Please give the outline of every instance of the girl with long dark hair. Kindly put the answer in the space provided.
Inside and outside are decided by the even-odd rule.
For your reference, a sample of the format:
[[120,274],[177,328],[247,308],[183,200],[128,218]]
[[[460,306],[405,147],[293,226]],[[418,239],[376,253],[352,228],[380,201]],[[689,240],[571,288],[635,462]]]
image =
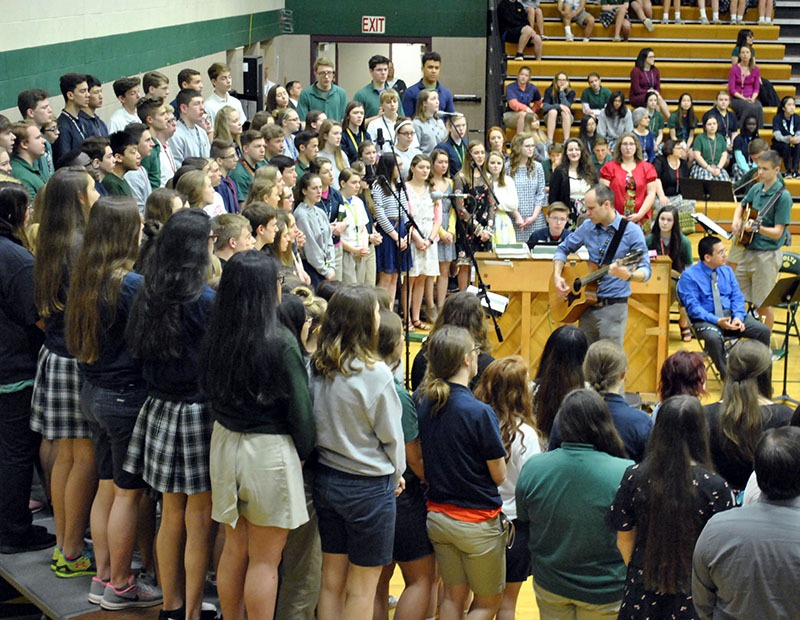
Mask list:
[[[672,302],[677,300],[676,284],[677,278],[685,269],[693,263],[691,244],[688,238],[681,232],[678,211],[673,207],[664,207],[659,211],[658,216],[654,219],[651,233],[647,235],[646,242],[648,249],[655,251],[657,255],[667,256],[672,260],[671,296]],[[688,316],[682,308],[679,323],[681,337],[685,343],[692,339]]]
[[96,479],[94,453],[90,438],[91,432],[80,410],[79,399],[81,383],[77,363],[66,346],[65,329],[65,313],[69,278],[77,252],[82,242],[89,211],[98,198],[94,181],[85,169],[65,168],[52,175],[44,190],[37,241],[37,257],[34,267],[36,305],[45,325],[45,342],[39,354],[31,406],[31,429],[42,434],[43,440],[56,440],[57,452],[51,479],[51,495],[57,541],[51,564],[57,576],[67,577],[94,574],[91,557],[83,552],[83,537],[92,501]]
[[83,244],[76,259],[71,277],[66,316],[67,346],[78,362],[82,374],[81,407],[92,429],[97,459],[99,484],[92,508],[91,518],[97,574],[90,584],[89,601],[111,610],[158,605],[162,596],[146,580],[134,579],[131,573],[131,558],[137,538],[138,505],[146,485],[141,477],[124,471],[123,466],[128,446],[139,411],[147,395],[140,362],[135,361],[125,343],[124,333],[134,297],[141,284],[142,276],[131,271],[139,249],[141,220],[136,200],[126,197],[110,196],[99,199],[90,212]]
[[570,227],[576,226],[579,218],[585,214],[583,198],[590,188],[597,183],[597,172],[595,168],[589,151],[582,143],[580,139],[570,138],[565,142],[565,155],[558,166],[551,175],[549,190],[549,203],[562,202],[570,208],[569,215]]
[[795,113],[796,105],[794,96],[786,96],[781,101],[773,121],[773,149],[777,151],[783,159],[786,173],[785,177],[797,177],[800,166],[800,115]]
[[544,446],[546,445],[552,430],[554,419],[564,397],[572,390],[581,388],[584,384],[583,363],[589,344],[584,332],[572,325],[564,325],[556,329],[548,338],[543,349],[534,383],[533,404],[533,411],[538,431],[542,434]]
[[605,107],[598,116],[598,124],[597,133],[605,137],[608,143],[609,150],[613,152],[617,141],[622,134],[633,130],[632,113],[626,105],[624,96],[621,91],[615,91],[611,95]]
[[314,446],[314,425],[306,369],[297,340],[281,325],[277,317],[281,283],[278,276],[278,263],[264,252],[239,253],[229,261],[222,275],[201,357],[200,372],[201,389],[210,402],[214,421],[210,452],[210,468],[212,495],[212,519],[225,525],[225,542],[218,569],[218,587],[223,615],[232,618],[254,618],[271,618],[274,610],[278,583],[278,568],[288,532],[308,522],[301,462],[308,458]]
[[671,139],[686,144],[687,151],[686,155],[690,162],[692,156],[690,151],[694,138],[694,129],[697,127],[698,121],[694,111],[692,96],[688,93],[682,93],[678,100],[678,109],[670,114],[668,118],[667,125]]
[[390,294],[392,306],[394,303],[399,272],[405,271],[411,266],[411,257],[406,236],[406,229],[408,205],[405,193],[395,184],[399,176],[394,156],[390,153],[385,153],[380,156],[375,171],[377,176],[372,188],[375,207],[375,217],[383,239],[376,249],[377,272],[378,272],[377,286],[386,290]]
[[627,580],[618,618],[625,620],[636,620],[656,617],[694,620],[698,618],[691,599],[691,572],[692,551],[702,528],[712,516],[733,506],[732,496],[728,485],[722,477],[712,471],[708,446],[708,429],[701,405],[695,396],[677,395],[662,402],[643,463],[627,468],[611,507],[611,519],[617,531],[617,544],[627,567]]
[[162,493],[162,516],[156,542],[160,580],[163,592],[162,620],[198,620],[202,607],[203,590],[208,564],[211,528],[211,485],[209,473],[211,414],[209,403],[199,390],[198,381],[201,344],[209,324],[214,292],[206,283],[215,237],[211,235],[211,220],[203,210],[189,209],[173,214],[159,233],[151,262],[145,266],[143,283],[134,302],[126,331],[126,339],[135,358],[141,360],[148,395],[140,411],[129,446],[124,468],[128,472],[138,474],[154,489]]
[[648,95],[654,93],[658,98],[658,107],[664,115],[669,116],[669,109],[661,94],[660,70],[655,66],[655,51],[651,48],[642,48],[636,57],[635,66],[630,73],[631,86],[629,96],[630,105],[635,108],[645,106]]

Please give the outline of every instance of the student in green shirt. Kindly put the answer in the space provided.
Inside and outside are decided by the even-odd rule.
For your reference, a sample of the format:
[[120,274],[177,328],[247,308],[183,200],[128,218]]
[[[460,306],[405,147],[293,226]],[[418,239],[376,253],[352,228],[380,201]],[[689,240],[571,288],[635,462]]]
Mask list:
[[9,132],[14,136],[13,145],[11,149],[11,164],[13,176],[23,184],[33,200],[37,190],[45,184],[45,179],[38,165],[38,159],[46,153],[46,141],[39,128],[33,121],[23,121],[12,125]]
[[601,396],[591,389],[580,389],[567,394],[555,418],[563,443],[557,449],[533,456],[523,465],[516,487],[517,519],[530,530],[529,548],[531,555],[537,603],[542,618],[562,617],[567,610],[594,613],[596,617],[616,618],[622,598],[626,569],[616,543],[616,532],[607,521],[609,510],[626,468],[634,463],[626,457],[622,441],[614,426],[608,407]]
[[134,197],[129,184],[123,178],[125,173],[139,168],[141,161],[141,156],[138,149],[138,138],[132,134],[124,130],[110,134],[109,140],[115,163],[113,171],[102,179],[102,185],[110,195],[122,195]]

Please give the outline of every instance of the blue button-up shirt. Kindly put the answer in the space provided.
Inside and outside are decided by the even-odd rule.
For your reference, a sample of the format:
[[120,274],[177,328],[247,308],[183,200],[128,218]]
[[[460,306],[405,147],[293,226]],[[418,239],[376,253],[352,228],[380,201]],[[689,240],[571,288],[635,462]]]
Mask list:
[[[678,293],[687,311],[689,318],[694,322],[703,321],[717,325],[718,318],[714,313],[714,306],[711,279],[712,270],[703,263],[699,262],[686,269],[681,276],[678,282]],[[745,301],[740,289],[733,270],[727,264],[716,268],[718,285],[723,310],[730,313],[731,317],[744,320],[745,312]]]
[[[604,254],[619,226],[623,219],[618,213],[615,219],[610,225],[604,227],[587,219],[557,247],[554,256],[554,261],[566,262],[568,255],[575,252],[582,246],[586,247],[591,261],[599,264],[603,262]],[[629,222],[624,231],[615,255],[614,260],[622,258],[631,252],[642,249],[642,257],[636,268],[631,268],[631,273],[636,269],[643,269],[646,273],[645,281],[651,277],[651,270],[648,252],[642,228],[636,224]],[[599,297],[617,298],[622,297],[629,297],[631,293],[629,281],[607,275],[599,281],[597,293]]]

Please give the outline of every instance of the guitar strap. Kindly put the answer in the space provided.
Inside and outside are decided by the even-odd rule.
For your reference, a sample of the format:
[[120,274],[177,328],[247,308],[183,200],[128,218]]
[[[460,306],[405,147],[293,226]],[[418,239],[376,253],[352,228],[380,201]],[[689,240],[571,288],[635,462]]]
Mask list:
[[607,248],[602,261],[600,264],[602,266],[610,264],[613,260],[620,243],[625,230],[628,224],[628,219],[622,218],[619,226]]

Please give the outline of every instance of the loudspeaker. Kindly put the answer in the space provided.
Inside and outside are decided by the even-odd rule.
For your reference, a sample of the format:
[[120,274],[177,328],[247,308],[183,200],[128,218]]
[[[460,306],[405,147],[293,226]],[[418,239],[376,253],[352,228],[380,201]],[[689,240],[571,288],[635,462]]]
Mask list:
[[242,98],[247,100],[256,102],[257,110],[262,110],[264,97],[263,90],[264,85],[263,62],[263,56],[243,56],[243,89]]

